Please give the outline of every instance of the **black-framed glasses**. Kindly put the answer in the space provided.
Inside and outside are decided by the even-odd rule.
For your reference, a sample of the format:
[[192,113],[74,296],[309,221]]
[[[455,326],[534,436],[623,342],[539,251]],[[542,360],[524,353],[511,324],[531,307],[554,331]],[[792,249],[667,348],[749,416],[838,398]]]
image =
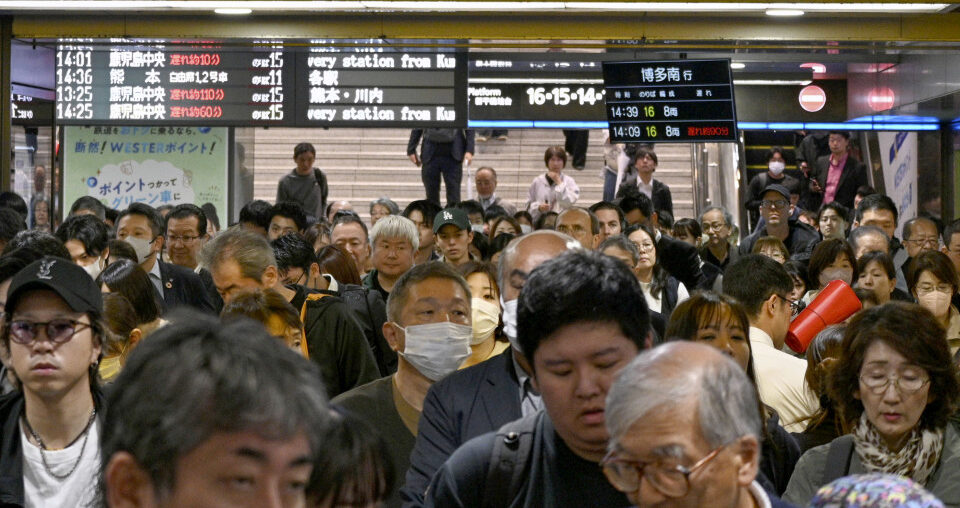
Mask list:
[[805,307],[805,304],[800,300],[791,300],[788,298],[778,294],[777,296],[789,304],[791,309],[791,316],[794,317],[798,315]]
[[181,235],[168,235],[167,239],[170,244],[179,243],[184,245],[188,245],[192,244],[200,238],[199,236]]
[[64,319],[55,319],[45,322],[35,322],[23,320],[14,320],[9,323],[9,332],[11,340],[19,344],[26,345],[33,343],[36,339],[39,327],[44,327],[47,338],[55,344],[61,344],[69,341],[77,333],[92,326],[90,324],[84,323],[74,320],[62,318]]
[[785,200],[761,200],[760,204],[762,208],[784,208],[788,206],[789,202]]
[[612,485],[618,490],[625,493],[637,492],[640,488],[641,478],[645,478],[651,486],[665,496],[673,498],[683,497],[689,491],[691,475],[718,455],[726,445],[722,445],[712,451],[689,468],[682,465],[670,466],[663,466],[656,463],[626,460],[615,457],[612,450],[601,462],[601,466],[605,475]]

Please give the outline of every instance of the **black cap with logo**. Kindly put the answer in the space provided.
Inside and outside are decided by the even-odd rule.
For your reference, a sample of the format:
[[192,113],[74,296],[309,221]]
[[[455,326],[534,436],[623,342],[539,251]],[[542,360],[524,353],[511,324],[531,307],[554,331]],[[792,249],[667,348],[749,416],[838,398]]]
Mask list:
[[4,310],[8,315],[16,306],[17,300],[29,290],[38,289],[51,290],[61,297],[74,312],[89,312],[102,313],[102,294],[95,282],[85,270],[71,261],[56,257],[48,256],[32,263],[18,272],[13,278],[10,285]]

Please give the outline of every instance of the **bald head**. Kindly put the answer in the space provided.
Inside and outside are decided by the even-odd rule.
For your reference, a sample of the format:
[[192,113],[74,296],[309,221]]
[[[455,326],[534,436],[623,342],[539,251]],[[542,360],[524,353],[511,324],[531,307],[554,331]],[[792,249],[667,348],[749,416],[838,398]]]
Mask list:
[[595,248],[598,242],[600,230],[599,229],[599,221],[595,214],[584,208],[578,207],[571,207],[561,212],[557,219],[555,230],[569,235],[575,239],[586,249],[591,250]]
[[578,243],[571,236],[552,230],[538,230],[522,236],[510,242],[505,249],[500,259],[499,270],[499,284],[504,302],[517,299],[529,273],[544,262],[574,248],[579,247]]

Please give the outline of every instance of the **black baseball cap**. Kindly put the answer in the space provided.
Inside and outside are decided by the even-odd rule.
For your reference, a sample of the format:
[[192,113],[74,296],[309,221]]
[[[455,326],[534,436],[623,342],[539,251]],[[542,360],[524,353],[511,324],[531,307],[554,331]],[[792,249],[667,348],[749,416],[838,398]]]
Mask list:
[[765,187],[761,196],[769,191],[773,191],[778,193],[782,195],[785,199],[790,200],[790,192],[785,186],[778,184],[770,184]]
[[434,219],[433,226],[434,233],[436,233],[444,226],[450,224],[457,226],[460,230],[468,230],[471,228],[469,219],[467,214],[464,210],[457,208],[447,208],[438,212]]
[[10,285],[4,310],[8,315],[13,311],[19,297],[34,289],[45,289],[53,291],[65,301],[70,308],[76,312],[94,312],[101,315],[103,306],[101,292],[95,282],[85,270],[71,261],[56,257],[48,256],[32,263],[18,272],[13,278]]

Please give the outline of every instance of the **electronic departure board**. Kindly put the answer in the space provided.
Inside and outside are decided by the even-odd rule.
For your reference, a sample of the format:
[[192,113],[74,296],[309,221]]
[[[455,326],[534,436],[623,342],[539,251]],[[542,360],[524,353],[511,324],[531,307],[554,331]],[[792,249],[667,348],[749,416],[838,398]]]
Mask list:
[[601,121],[605,120],[602,79],[600,62],[595,60],[595,55],[564,55],[553,60],[546,60],[543,55],[531,54],[480,54],[472,54],[469,64],[470,76],[468,90],[470,120],[547,121]]
[[465,58],[455,53],[317,53],[308,49],[266,45],[259,47],[226,47],[219,45],[126,44],[118,45],[59,44],[56,56],[56,117],[62,124],[183,125],[364,126],[403,127],[466,127],[466,97]]
[[728,60],[680,60],[667,61],[603,62],[606,110],[611,142],[700,142],[737,141],[736,119],[732,77]]
[[27,95],[11,93],[11,123],[14,125],[33,126],[42,125],[51,125],[53,122],[53,117],[54,105],[53,101]]

